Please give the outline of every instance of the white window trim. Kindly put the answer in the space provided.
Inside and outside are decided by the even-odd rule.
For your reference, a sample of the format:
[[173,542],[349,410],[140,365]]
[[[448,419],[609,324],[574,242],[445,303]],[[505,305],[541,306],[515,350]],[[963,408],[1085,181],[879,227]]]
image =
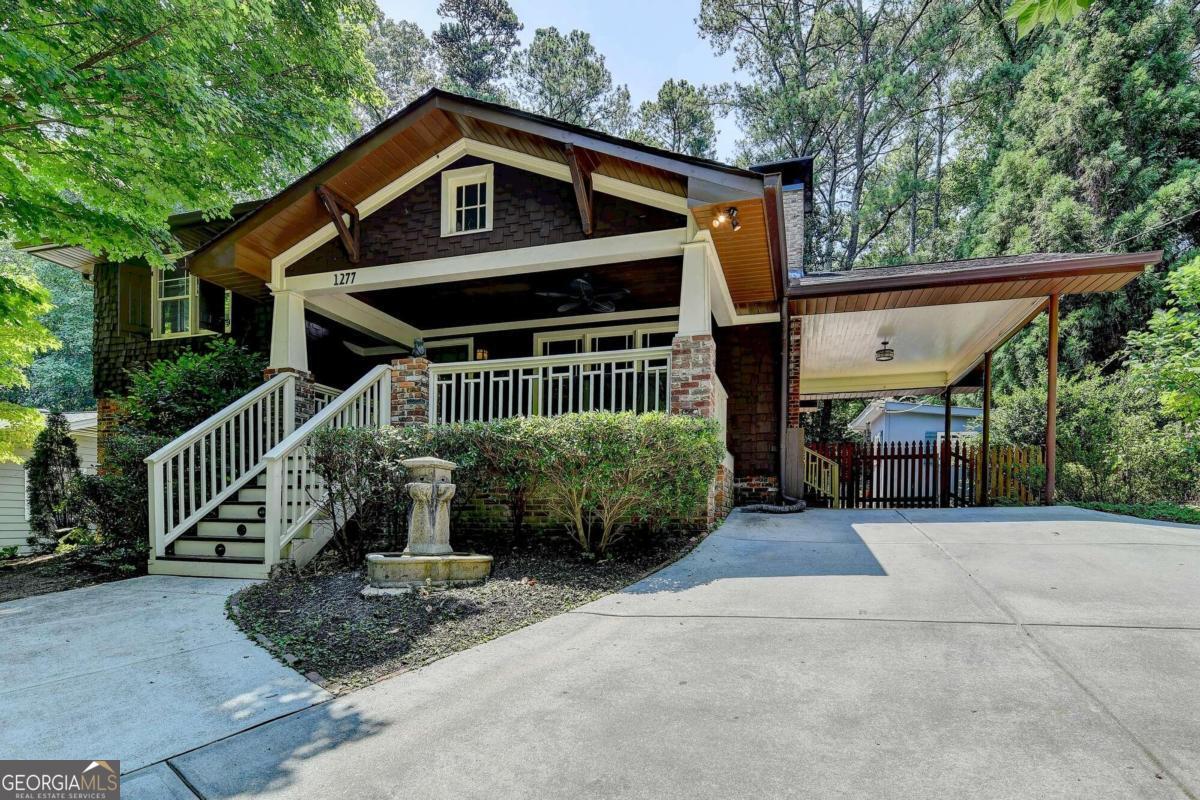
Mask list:
[[678,322],[662,322],[658,323],[649,323],[633,326],[604,326],[550,331],[534,334],[533,356],[541,356],[542,344],[548,342],[584,338],[584,352],[594,352],[593,347],[596,338],[620,335],[632,335],[635,343],[635,349],[642,349],[640,345],[641,337],[646,333],[677,332]]
[[[460,236],[490,232],[493,228],[495,205],[494,178],[494,164],[488,163],[483,165],[443,171],[441,175],[441,237]],[[459,186],[486,183],[487,200],[484,205],[486,209],[487,223],[485,227],[462,231],[455,230],[455,191]]]
[[[187,275],[188,285],[189,322],[187,331],[167,334],[161,333],[162,311],[163,298],[160,297],[160,282],[163,278],[164,269],[151,268],[151,340],[165,340],[217,335],[217,331],[199,327],[200,300],[199,295],[199,279],[193,275]],[[225,332],[229,334],[231,327],[232,307],[230,290],[226,289],[224,300],[225,317],[224,324]]]
[[425,341],[426,349],[448,347],[454,346],[467,345],[468,356],[467,361],[475,361],[475,356],[474,337],[467,336],[448,339],[436,340],[429,340]]

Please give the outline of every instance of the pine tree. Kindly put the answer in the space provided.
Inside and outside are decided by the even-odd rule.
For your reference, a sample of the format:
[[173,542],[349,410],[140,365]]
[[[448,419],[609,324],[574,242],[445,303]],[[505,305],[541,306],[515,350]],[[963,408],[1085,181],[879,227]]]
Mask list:
[[28,480],[31,535],[27,538],[30,546],[39,551],[52,551],[57,543],[56,530],[72,526],[74,515],[69,506],[70,481],[79,473],[80,464],[76,444],[70,435],[70,426],[62,413],[52,413],[47,418],[46,425],[35,439],[33,452],[26,465]]

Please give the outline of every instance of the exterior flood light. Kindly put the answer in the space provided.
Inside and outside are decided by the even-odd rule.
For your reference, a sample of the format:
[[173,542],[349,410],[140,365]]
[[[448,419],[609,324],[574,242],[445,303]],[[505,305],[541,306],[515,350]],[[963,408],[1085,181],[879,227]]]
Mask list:
[[881,362],[891,362],[894,358],[894,349],[888,347],[888,340],[882,340],[882,347],[875,352],[875,360]]
[[741,226],[738,215],[739,213],[737,207],[731,207],[727,209],[726,213],[731,223],[731,227],[734,232],[738,231]]

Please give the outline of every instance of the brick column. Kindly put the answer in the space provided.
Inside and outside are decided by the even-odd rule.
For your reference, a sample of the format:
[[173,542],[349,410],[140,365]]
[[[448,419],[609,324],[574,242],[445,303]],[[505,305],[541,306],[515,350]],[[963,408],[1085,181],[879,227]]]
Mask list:
[[106,469],[106,452],[112,436],[119,432],[119,422],[122,411],[119,399],[108,397],[97,398],[97,458],[99,471],[103,473]]
[[264,382],[268,381],[279,374],[284,373],[290,373],[296,375],[295,389],[296,393],[295,405],[296,427],[303,425],[316,413],[315,395],[313,387],[315,382],[312,373],[288,367],[273,368],[269,367],[263,371]]
[[391,425],[398,426],[427,425],[429,420],[429,359],[422,357],[408,357],[392,361],[391,385],[392,389],[391,414]]
[[712,417],[715,412],[716,391],[714,379],[716,367],[715,354],[715,343],[712,334],[676,335],[673,340],[670,374],[670,413],[704,417]]

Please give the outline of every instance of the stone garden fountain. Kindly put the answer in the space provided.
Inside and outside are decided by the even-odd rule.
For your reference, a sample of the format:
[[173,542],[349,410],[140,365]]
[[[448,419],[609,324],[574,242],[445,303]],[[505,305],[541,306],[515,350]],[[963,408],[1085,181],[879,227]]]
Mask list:
[[408,523],[408,543],[403,553],[372,553],[367,556],[368,587],[364,590],[364,594],[408,592],[422,586],[455,586],[481,582],[489,576],[493,560],[491,556],[468,553],[455,553],[450,544],[450,503],[457,487],[450,480],[455,463],[430,457],[406,459],[402,463],[413,479],[405,486],[412,500]]

